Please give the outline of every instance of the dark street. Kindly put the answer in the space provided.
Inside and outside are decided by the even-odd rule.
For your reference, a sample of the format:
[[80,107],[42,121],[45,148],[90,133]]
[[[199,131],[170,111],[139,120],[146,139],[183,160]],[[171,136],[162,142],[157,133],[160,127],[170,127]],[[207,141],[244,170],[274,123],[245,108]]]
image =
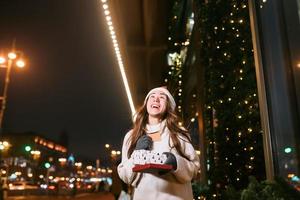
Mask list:
[[112,194],[110,193],[99,193],[95,194],[87,193],[82,193],[84,194],[80,194],[74,197],[68,196],[19,196],[6,198],[9,200],[30,200],[53,200],[51,199],[63,200],[67,199],[70,200],[74,199],[79,200],[114,200],[114,198]]

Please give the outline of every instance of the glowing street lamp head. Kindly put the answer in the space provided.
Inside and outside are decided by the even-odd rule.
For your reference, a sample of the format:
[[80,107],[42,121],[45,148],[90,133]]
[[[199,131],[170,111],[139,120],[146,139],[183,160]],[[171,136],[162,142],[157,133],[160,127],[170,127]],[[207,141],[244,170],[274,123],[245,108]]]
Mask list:
[[13,52],[10,52],[9,54],[8,52],[8,58],[10,59],[14,59],[18,56]]
[[22,68],[25,66],[25,62],[22,60],[18,60],[16,63],[17,67]]

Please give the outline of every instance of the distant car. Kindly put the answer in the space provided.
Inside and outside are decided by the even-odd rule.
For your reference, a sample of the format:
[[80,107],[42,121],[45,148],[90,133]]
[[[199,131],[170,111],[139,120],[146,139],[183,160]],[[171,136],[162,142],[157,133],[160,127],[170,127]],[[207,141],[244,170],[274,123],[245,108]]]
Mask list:
[[95,184],[91,183],[84,183],[86,184],[82,185],[82,189],[84,189],[90,191],[94,191],[95,189]]
[[48,185],[45,183],[41,184],[40,183],[40,188],[43,189],[55,190],[58,189],[58,185],[55,183],[49,183]]
[[28,189],[28,190],[32,189],[36,189],[40,188],[36,185],[32,183],[26,182],[12,182],[14,183],[9,183],[9,190],[24,190]]

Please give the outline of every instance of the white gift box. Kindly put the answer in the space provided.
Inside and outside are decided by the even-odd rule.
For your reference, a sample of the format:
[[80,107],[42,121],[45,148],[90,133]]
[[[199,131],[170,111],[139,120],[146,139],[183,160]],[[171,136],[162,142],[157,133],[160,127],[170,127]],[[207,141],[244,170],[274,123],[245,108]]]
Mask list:
[[146,150],[135,150],[131,156],[135,165],[155,164],[164,164],[167,158],[167,157],[165,154],[157,152]]

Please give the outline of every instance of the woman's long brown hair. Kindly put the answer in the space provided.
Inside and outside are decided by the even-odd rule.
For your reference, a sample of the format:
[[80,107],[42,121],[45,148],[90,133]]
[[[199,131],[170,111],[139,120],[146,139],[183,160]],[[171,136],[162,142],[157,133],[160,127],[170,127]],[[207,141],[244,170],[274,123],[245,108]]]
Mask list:
[[[188,131],[179,126],[179,118],[176,114],[175,111],[172,110],[168,98],[166,110],[163,116],[162,115],[162,120],[166,119],[166,126],[169,130],[171,139],[172,139],[173,145],[171,148],[175,147],[176,151],[180,154],[179,155],[189,160],[189,158],[183,152],[180,143],[179,139],[183,139],[191,143],[191,140]],[[133,126],[132,133],[128,141],[129,148],[127,154],[129,159],[135,148],[137,142],[140,137],[145,134],[145,128],[148,121],[147,104],[148,99],[147,99],[144,104],[144,105],[139,108],[136,114],[136,117],[134,123],[133,121]],[[178,136],[184,136],[182,137],[178,138],[180,137]]]

